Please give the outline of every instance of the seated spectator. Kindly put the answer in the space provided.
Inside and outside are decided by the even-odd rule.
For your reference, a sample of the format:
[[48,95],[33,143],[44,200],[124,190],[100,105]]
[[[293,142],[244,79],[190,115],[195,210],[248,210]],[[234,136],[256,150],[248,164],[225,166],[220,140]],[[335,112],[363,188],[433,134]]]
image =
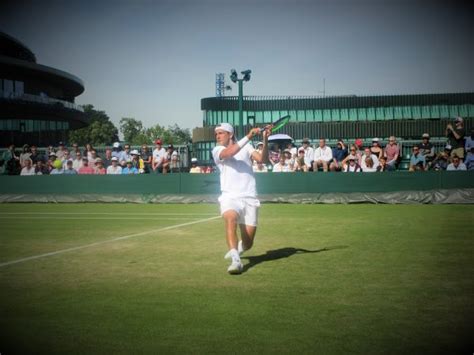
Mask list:
[[279,144],[273,143],[270,148],[269,155],[269,160],[272,165],[273,166],[280,162],[281,153],[278,145]]
[[298,155],[296,159],[295,160],[295,171],[299,171],[308,172],[309,168],[308,166],[305,162],[305,149],[301,147],[300,147],[298,151]]
[[262,153],[264,145],[263,142],[258,142],[255,149],[260,153]]
[[103,162],[101,158],[96,158],[95,165],[95,174],[100,175],[105,175],[106,173],[106,169],[103,164]]
[[[89,159],[89,163],[91,163],[92,153],[92,152],[94,149],[92,145],[90,144],[86,144],[85,149],[83,153],[83,156],[88,158]],[[94,162],[95,164],[95,161]]]
[[291,172],[291,170],[286,158],[286,154],[281,154],[279,162],[274,165],[272,170],[274,173],[283,172]]
[[64,170],[66,168],[66,164],[67,162],[70,158],[70,153],[68,149],[64,149],[63,152],[63,156],[61,160],[63,167]]
[[78,174],[95,174],[95,170],[93,167],[89,166],[89,159],[85,155],[82,159],[82,165],[78,170]]
[[427,169],[429,169],[432,163],[436,156],[435,153],[435,149],[434,145],[430,142],[430,136],[427,132],[422,135],[422,142],[419,147],[420,149],[420,154],[422,154],[425,158]]
[[445,170],[446,170],[449,163],[450,151],[451,150],[447,148],[450,146],[447,146],[444,150],[444,151],[439,153],[432,163],[431,168],[436,171]]
[[316,172],[318,171],[319,167],[322,167],[324,172],[328,172],[329,165],[333,158],[333,156],[331,148],[326,145],[326,140],[323,138],[319,140],[319,147],[314,150],[313,171]]
[[373,157],[376,155],[372,154],[371,156],[366,156],[364,159],[365,164],[364,165],[362,168],[362,172],[376,172],[378,167],[379,166],[375,167],[375,166]]
[[384,152],[380,144],[380,142],[379,138],[373,138],[372,141],[372,145],[370,148],[371,153],[374,154],[379,160],[384,154]]
[[268,172],[268,170],[267,166],[263,163],[259,163],[256,161],[254,161],[253,164],[253,171],[256,173],[263,173]]
[[297,149],[294,143],[291,142],[287,144],[286,150],[288,150],[289,151],[291,155],[291,159],[296,159],[297,155]]
[[23,147],[22,153],[20,154],[19,159],[20,164],[22,168],[25,166],[25,161],[26,159],[30,159],[31,155],[31,150],[29,145],[27,144],[26,143]]
[[471,135],[467,137],[465,141],[465,152],[467,153],[471,151],[471,150],[474,146],[474,128],[472,128],[470,134]]
[[54,169],[54,166],[55,162],[57,159],[56,153],[53,151],[49,153],[49,155],[47,165],[50,172]]
[[[19,174],[21,170],[21,166],[19,163],[19,158],[16,153],[14,144],[10,144],[7,150],[3,152],[2,156],[0,159],[0,174],[11,175],[17,175],[17,170]],[[20,169],[17,168],[20,167]]]
[[152,171],[156,173],[162,173],[163,171],[163,163],[165,159],[166,154],[166,150],[162,147],[162,143],[161,139],[157,139],[156,141],[155,139],[155,148],[152,153]]
[[358,163],[358,158],[354,155],[349,155],[347,158],[347,163],[344,168],[343,171],[346,172],[361,172],[362,170],[359,164]]
[[464,162],[467,168],[467,170],[471,170],[470,171],[474,170],[474,146],[471,146],[470,150],[468,151]]
[[120,163],[121,150],[121,146],[119,142],[114,142],[113,145],[112,157],[116,157]]
[[57,151],[56,152],[57,159],[63,161],[64,154],[65,150],[65,147],[63,142],[59,142]]
[[361,156],[364,149],[363,144],[363,140],[359,138],[357,140],[356,138],[354,145],[356,146],[357,150],[360,154]]
[[400,148],[396,140],[396,136],[389,136],[389,141],[385,148],[384,155],[386,158],[387,166],[387,170],[396,170],[398,166],[400,158]]
[[150,173],[151,169],[152,160],[152,156],[146,144],[143,144],[141,148],[140,155],[144,163],[144,173]]
[[452,148],[451,155],[452,158],[455,155],[462,159],[464,158],[464,140],[465,132],[464,125],[462,117],[456,117],[454,121],[455,125],[453,128],[452,124],[448,124],[446,128],[446,135],[448,138],[449,144]]
[[137,174],[139,173],[137,168],[136,168],[132,165],[132,161],[130,160],[129,159],[126,163],[126,167],[122,169],[122,174],[128,175],[129,174]]
[[296,164],[295,159],[292,154],[290,149],[286,149],[282,152],[285,157],[286,164],[288,165],[289,169],[290,172],[294,172],[296,168]]
[[139,150],[133,149],[130,154],[132,157],[132,166],[136,168],[137,169],[139,173],[144,173],[144,162],[142,158],[141,160],[140,153],[137,151]]
[[46,152],[46,157],[49,157],[51,153],[55,153],[54,147],[51,145],[49,145]]
[[49,175],[49,169],[47,165],[45,164],[43,160],[39,160],[36,162],[35,173],[37,175]]
[[76,155],[73,160],[73,167],[77,172],[82,166],[82,153],[80,152],[75,152],[75,156]]
[[107,168],[111,165],[112,154],[112,150],[110,148],[106,148],[105,153],[105,155],[103,159],[102,159],[104,167]]
[[388,167],[387,163],[387,159],[383,156],[379,159],[379,165],[376,169],[377,172],[384,172],[389,170]]
[[370,158],[373,164],[374,165],[370,168],[368,169],[375,169],[375,171],[380,164],[377,156],[371,153],[371,151],[369,147],[364,148],[364,152],[361,157],[361,162],[360,164],[362,171],[366,171],[367,169],[367,164],[366,166],[367,158]]
[[35,168],[33,165],[32,160],[28,158],[24,160],[24,166],[19,174],[23,176],[36,175]]
[[31,153],[30,158],[32,161],[33,165],[35,165],[36,164],[38,160],[42,160],[44,163],[44,156],[38,152],[37,146],[36,145],[32,145],[31,148]]
[[198,166],[198,162],[197,158],[193,157],[191,160],[191,167],[189,172],[192,173],[202,173],[202,171],[200,167]]
[[426,163],[425,158],[420,152],[419,146],[415,145],[412,149],[413,153],[411,156],[410,160],[409,171],[413,172],[414,171],[425,171],[426,169]]
[[78,152],[82,157],[82,154],[79,147],[77,143],[73,143],[72,146],[72,148],[70,152],[70,155],[73,159],[77,154]]
[[94,167],[97,160],[98,159],[96,150],[92,149],[92,150],[88,152],[88,156],[89,166]]
[[127,161],[132,160],[132,157],[130,153],[131,151],[130,145],[129,144],[125,144],[124,146],[124,150],[121,153],[119,157],[119,162],[122,166],[123,167],[125,166]]
[[333,157],[333,161],[330,163],[330,167],[329,167],[331,171],[341,171],[342,169],[342,164],[344,160],[348,155],[348,151],[342,139],[339,139],[337,143],[336,149],[335,147],[332,152]]
[[173,145],[169,144],[166,151],[165,160],[163,163],[163,173],[178,173],[179,171],[179,156],[177,151],[175,150]]
[[76,175],[77,173],[73,166],[73,160],[70,159],[66,162],[63,174],[66,175]]
[[452,160],[451,164],[448,165],[446,170],[449,171],[465,171],[467,170],[466,166],[457,155],[453,155],[451,160]]
[[50,175],[54,175],[63,174],[64,170],[63,169],[62,161],[60,159],[56,159],[51,163],[52,168],[50,172]]
[[116,157],[112,157],[111,159],[111,163],[112,163],[109,167],[108,166],[106,171],[107,175],[118,175],[122,174],[122,168],[118,163],[118,158]]
[[307,167],[304,171],[308,171],[312,169],[314,157],[314,150],[310,145],[310,141],[308,138],[304,138],[302,142],[302,149],[303,147],[305,153],[304,156],[304,162]]
[[361,153],[358,149],[356,145],[354,144],[355,145],[351,145],[349,149],[349,155],[345,157],[341,163],[342,167],[342,169],[344,172],[347,164],[348,166],[349,160],[349,156],[351,156],[355,158],[358,166],[359,165],[360,167],[361,161]]

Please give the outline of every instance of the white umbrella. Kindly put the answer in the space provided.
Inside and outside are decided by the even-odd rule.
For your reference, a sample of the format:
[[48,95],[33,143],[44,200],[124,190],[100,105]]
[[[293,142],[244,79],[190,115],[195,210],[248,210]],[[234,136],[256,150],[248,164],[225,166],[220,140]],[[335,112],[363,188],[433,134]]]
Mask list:
[[269,142],[270,141],[284,140],[288,140],[292,141],[293,140],[292,137],[289,136],[285,134],[275,134],[268,137]]

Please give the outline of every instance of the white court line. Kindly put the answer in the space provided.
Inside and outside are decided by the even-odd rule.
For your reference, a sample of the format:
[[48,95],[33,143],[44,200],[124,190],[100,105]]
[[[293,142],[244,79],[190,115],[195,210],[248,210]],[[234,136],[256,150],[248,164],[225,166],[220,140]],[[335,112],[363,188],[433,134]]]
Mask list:
[[20,263],[28,261],[42,258],[56,255],[79,250],[96,246],[104,244],[128,239],[149,234],[170,230],[175,229],[186,226],[205,222],[219,218],[222,218],[219,216],[215,216],[213,217],[199,220],[166,227],[156,229],[133,234],[129,235],[122,236],[107,240],[84,245],[55,251],[47,253],[36,255],[24,258],[2,263],[0,263],[0,267],[2,267]]
[[196,216],[214,216],[216,213],[182,213],[178,212],[174,213],[140,213],[134,212],[136,213],[122,212],[110,212],[112,213],[102,212],[61,212],[56,212],[0,212],[3,215],[25,215],[23,214],[32,215],[134,215],[165,216],[172,216],[176,215],[191,216],[195,215]]
[[[55,216],[50,218],[54,220],[150,220],[157,220],[157,218],[147,217],[79,217],[71,216],[67,217]],[[7,219],[13,222],[18,220],[25,219],[40,219],[44,220],[50,217],[30,216],[26,215],[26,216],[22,215],[22,216],[9,217],[5,216],[0,216],[0,219]],[[165,220],[177,220],[188,219],[192,218],[191,216],[173,217],[164,216],[159,218],[160,221]]]

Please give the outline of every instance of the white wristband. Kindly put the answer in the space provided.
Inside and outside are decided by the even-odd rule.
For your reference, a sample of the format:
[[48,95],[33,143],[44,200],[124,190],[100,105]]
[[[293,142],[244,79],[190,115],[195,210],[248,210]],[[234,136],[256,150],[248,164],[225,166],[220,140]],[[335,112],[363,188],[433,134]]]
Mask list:
[[242,148],[250,141],[248,137],[246,136],[244,137],[240,140],[237,143],[240,148]]

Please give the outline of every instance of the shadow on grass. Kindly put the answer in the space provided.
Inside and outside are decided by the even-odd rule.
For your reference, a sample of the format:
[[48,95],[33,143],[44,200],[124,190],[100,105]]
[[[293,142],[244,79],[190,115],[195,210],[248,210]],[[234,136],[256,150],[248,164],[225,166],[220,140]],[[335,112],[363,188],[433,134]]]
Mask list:
[[283,258],[287,258],[296,254],[318,253],[338,249],[344,249],[349,247],[347,246],[331,246],[333,247],[328,247],[314,250],[310,250],[299,248],[290,247],[282,248],[274,250],[270,250],[263,254],[255,256],[244,256],[240,258],[245,260],[249,261],[244,267],[242,272],[245,272],[259,264],[270,261],[278,260]]

